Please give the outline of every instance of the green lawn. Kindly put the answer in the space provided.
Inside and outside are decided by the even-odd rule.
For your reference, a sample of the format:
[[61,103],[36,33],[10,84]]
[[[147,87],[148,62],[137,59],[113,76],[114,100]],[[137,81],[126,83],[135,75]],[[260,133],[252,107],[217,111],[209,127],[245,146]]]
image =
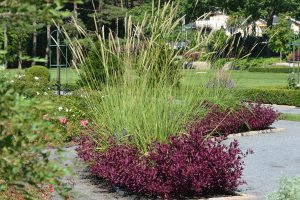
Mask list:
[[[71,83],[75,83],[78,79],[78,75],[75,69],[67,68],[69,69],[61,69],[61,82],[62,84]],[[7,74],[8,77],[13,76],[17,74],[18,74],[19,70],[15,69],[7,69],[9,70],[1,71],[0,72],[0,73],[4,73]],[[53,82],[54,81],[56,80],[56,76],[57,70],[55,69],[51,69],[50,72],[50,78]]]
[[[248,88],[271,87],[287,87],[287,74],[275,73],[247,72],[249,71],[228,71],[231,77],[235,82],[238,87]],[[204,84],[208,81],[209,77],[213,75],[216,71],[212,70],[208,71],[184,70],[184,74],[183,78],[182,83],[187,86]],[[75,83],[78,78],[78,75],[75,69],[69,69],[61,69],[61,76],[62,84],[69,83]],[[11,69],[13,70],[9,70],[3,71],[10,75],[15,75],[19,70]],[[56,80],[56,69],[51,69],[51,80]]]
[[280,119],[284,120],[293,121],[300,122],[300,115],[298,114],[281,114]]
[[[282,73],[264,73],[258,72],[238,71],[228,71],[231,77],[235,82],[238,87],[249,88],[270,87],[286,87],[287,85],[287,74]],[[209,78],[215,71],[212,70],[207,72],[203,71],[189,70],[185,70],[184,77],[182,83],[185,85],[199,85],[205,83]]]

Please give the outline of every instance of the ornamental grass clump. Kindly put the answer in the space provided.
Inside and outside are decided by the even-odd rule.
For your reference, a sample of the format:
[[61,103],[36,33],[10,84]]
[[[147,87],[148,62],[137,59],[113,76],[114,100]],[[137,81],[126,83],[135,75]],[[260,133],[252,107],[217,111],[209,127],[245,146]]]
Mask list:
[[[183,62],[170,44],[169,38],[181,24],[181,19],[175,17],[179,7],[168,3],[163,6],[154,7],[151,14],[146,13],[144,20],[137,24],[133,24],[130,17],[125,17],[125,36],[121,39],[111,32],[106,35],[104,29],[88,33],[74,22],[80,37],[84,38],[85,45],[82,45],[81,40],[68,37],[73,55],[79,63],[77,69],[82,78],[82,84],[86,85],[82,92],[86,103],[88,119],[93,119],[93,127],[86,125],[87,129],[79,140],[78,155],[89,163],[92,173],[109,182],[111,186],[121,187],[130,192],[152,196],[157,196],[165,198],[200,195],[232,194],[242,182],[241,178],[243,166],[243,154],[235,141],[228,145],[221,143],[225,138],[213,138],[207,137],[207,131],[202,131],[195,133],[189,133],[186,128],[188,123],[205,116],[207,108],[200,106],[205,100],[224,103],[231,106],[238,104],[226,88],[216,88],[184,87],[180,85]],[[205,45],[206,37],[199,36],[195,46],[188,51],[192,52],[201,49],[201,45]],[[179,32],[177,38],[183,33]]]
[[[144,20],[137,24],[133,24],[130,16],[125,19],[125,36],[121,39],[111,32],[106,34],[104,30],[96,29],[95,33],[88,33],[78,25],[74,24],[78,30],[80,37],[84,37],[85,45],[82,45],[81,40],[73,40],[66,35],[70,41],[71,50],[79,63],[77,67],[79,73],[83,78],[82,82],[86,87],[83,91],[88,110],[88,118],[92,119],[100,127],[97,131],[102,140],[97,142],[98,146],[104,150],[109,147],[108,139],[115,136],[119,142],[131,143],[144,153],[148,152],[148,147],[154,141],[166,141],[170,135],[181,134],[186,123],[195,116],[203,116],[206,110],[198,106],[205,94],[201,88],[180,88],[180,81],[183,63],[178,57],[179,52],[175,51],[168,43],[169,37],[181,23],[181,19],[175,18],[178,6],[167,4],[146,15]],[[199,45],[202,42],[199,36]],[[93,55],[89,57],[91,50]]]

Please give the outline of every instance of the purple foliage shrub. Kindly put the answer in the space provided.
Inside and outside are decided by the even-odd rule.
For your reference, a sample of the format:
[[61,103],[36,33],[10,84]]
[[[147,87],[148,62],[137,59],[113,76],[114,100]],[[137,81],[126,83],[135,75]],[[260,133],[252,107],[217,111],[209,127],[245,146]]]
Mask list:
[[96,152],[96,144],[91,137],[83,136],[77,149],[79,157],[90,163],[91,172],[97,176],[108,181],[112,185],[120,187],[135,193],[158,196],[168,199],[172,196],[180,197],[180,196],[203,195],[230,194],[234,192],[239,185],[245,183],[241,178],[243,167],[243,163],[242,159],[245,155],[241,151],[238,146],[238,142],[234,141],[227,145],[221,143],[225,138],[215,138],[205,139],[204,134],[195,134],[178,136],[169,138],[169,143],[164,144],[160,143],[154,143],[150,149],[147,156],[141,156],[138,150],[134,147],[129,145],[119,144],[112,142],[109,148],[104,152]]
[[188,133],[200,133],[204,132],[209,133],[215,133],[228,135],[229,134],[247,131],[252,130],[260,130],[268,128],[271,125],[278,119],[279,115],[273,108],[269,106],[265,106],[259,103],[255,104],[251,104],[247,106],[242,107],[234,111],[227,110],[223,111],[216,105],[212,106],[208,114],[204,118],[197,121],[191,124],[188,129]]

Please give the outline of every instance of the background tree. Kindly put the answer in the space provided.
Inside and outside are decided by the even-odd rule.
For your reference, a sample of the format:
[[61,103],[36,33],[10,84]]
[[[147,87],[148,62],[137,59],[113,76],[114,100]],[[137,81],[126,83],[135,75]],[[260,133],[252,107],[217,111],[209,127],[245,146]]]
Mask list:
[[273,27],[273,28],[268,30],[267,33],[269,40],[268,44],[269,48],[275,52],[280,53],[280,57],[282,60],[282,54],[287,54],[289,50],[289,49],[288,45],[293,35],[293,31],[291,29],[291,23],[283,16],[281,16],[278,24]]

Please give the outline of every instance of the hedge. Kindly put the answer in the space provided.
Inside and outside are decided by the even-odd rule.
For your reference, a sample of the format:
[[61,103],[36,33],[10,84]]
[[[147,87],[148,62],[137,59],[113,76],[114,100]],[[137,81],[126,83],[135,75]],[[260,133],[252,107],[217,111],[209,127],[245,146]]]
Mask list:
[[253,67],[248,69],[249,72],[262,72],[277,73],[289,73],[289,67],[284,67],[284,66],[282,67]]
[[300,90],[286,89],[282,88],[245,88],[241,89],[237,89],[236,91],[236,95],[240,96],[243,100],[250,101],[260,101],[263,103],[271,104],[288,105],[296,106],[300,107]]
[[238,69],[243,70],[253,68],[260,68],[268,66],[278,62],[280,62],[279,58],[274,57],[268,58],[264,58],[261,57],[257,58],[252,58],[238,59],[234,60],[233,65],[234,65],[234,69]]

